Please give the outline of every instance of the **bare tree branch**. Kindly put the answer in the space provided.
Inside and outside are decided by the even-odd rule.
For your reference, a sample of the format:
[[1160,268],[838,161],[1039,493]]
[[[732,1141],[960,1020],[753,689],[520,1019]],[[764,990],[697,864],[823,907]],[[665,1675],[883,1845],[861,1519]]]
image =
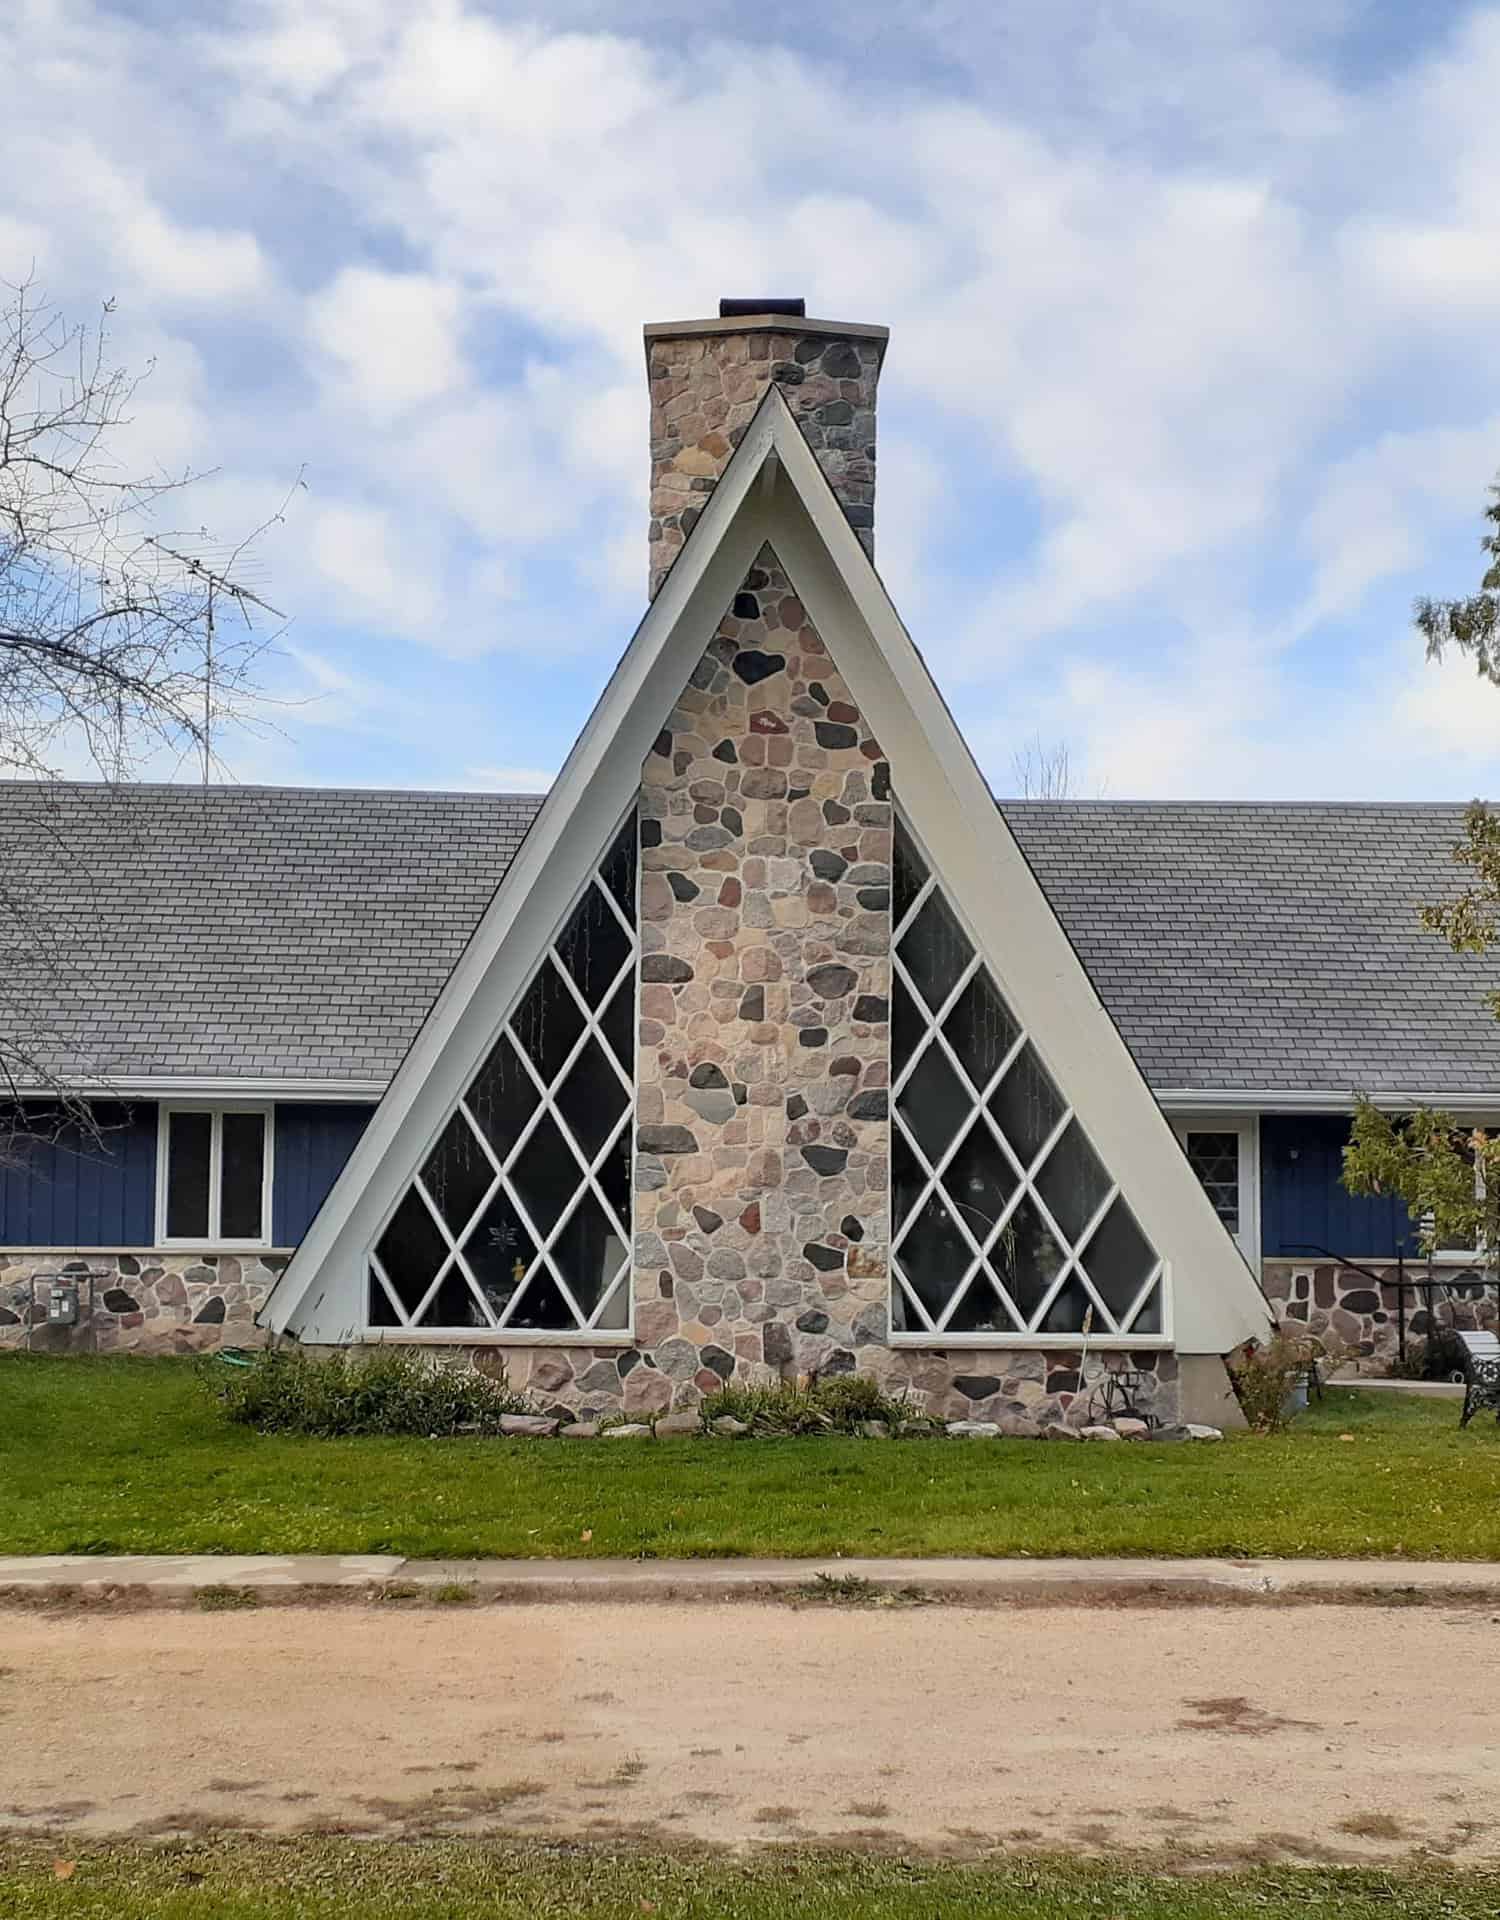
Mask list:
[[[235,569],[255,540],[284,515],[286,504],[214,566],[191,550],[195,536],[162,535],[160,511],[202,474],[128,474],[117,456],[132,401],[150,366],[135,375],[110,362],[107,302],[96,325],[72,324],[27,282],[0,285],[0,776],[43,783],[81,772],[106,782],[121,805],[128,804],[128,782],[159,753],[199,760],[205,781],[217,764],[217,743],[231,729],[264,725],[255,705],[257,665],[276,635],[257,624],[274,611],[235,578]],[[42,805],[22,810],[28,844],[0,846],[0,1156],[22,1096],[43,1090],[64,1127],[91,1126],[90,1108],[75,1090],[76,1076],[103,1077],[79,1059],[66,1008],[86,986],[88,957],[104,930],[85,924],[59,925],[36,879],[47,863],[78,863],[56,811]],[[81,871],[78,898],[91,896]]]

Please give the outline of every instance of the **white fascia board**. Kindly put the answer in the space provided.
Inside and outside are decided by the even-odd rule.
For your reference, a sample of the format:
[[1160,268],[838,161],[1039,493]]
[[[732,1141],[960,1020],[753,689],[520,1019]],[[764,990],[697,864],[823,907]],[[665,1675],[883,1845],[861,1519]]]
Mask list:
[[[98,1100],[191,1100],[207,1104],[235,1101],[274,1101],[280,1103],[375,1104],[388,1084],[382,1079],[350,1079],[319,1082],[281,1077],[229,1077],[167,1075],[69,1081],[62,1088],[69,1095]],[[29,1100],[57,1100],[59,1086],[34,1085],[17,1088],[17,1097]]]
[[[1165,1110],[1173,1113],[1209,1111],[1244,1113],[1287,1114],[1352,1113],[1356,1103],[1355,1095],[1347,1088],[1336,1090],[1228,1090],[1210,1089],[1162,1089],[1155,1096]],[[1408,1094],[1371,1096],[1372,1104],[1383,1111],[1402,1112],[1423,1106],[1459,1115],[1500,1113],[1500,1087],[1492,1094],[1419,1091]]]
[[768,502],[754,482],[774,444],[778,410],[801,441],[774,388],[762,403],[688,540],[622,657],[508,870],[302,1244],[259,1314],[260,1324],[307,1339],[347,1340],[363,1323],[363,1256],[391,1200],[426,1154],[451,1106],[493,1041],[515,994],[543,953],[564,912],[639,790],[642,763],[768,534]]
[[1263,1293],[1199,1184],[1176,1137],[1007,826],[959,729],[788,412],[779,404],[777,446],[787,483],[776,490],[772,546],[891,766],[893,788],[947,889],[960,904],[1022,1023],[1052,1070],[1154,1246],[1174,1272],[1173,1341],[1180,1352],[1221,1354],[1266,1331],[1271,1317]]

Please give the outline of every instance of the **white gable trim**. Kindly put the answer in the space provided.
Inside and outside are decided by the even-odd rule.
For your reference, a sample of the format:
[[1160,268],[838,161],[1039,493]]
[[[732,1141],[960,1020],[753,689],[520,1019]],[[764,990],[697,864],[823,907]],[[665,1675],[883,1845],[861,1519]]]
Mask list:
[[1268,1326],[1269,1311],[1015,842],[945,704],[783,400],[772,387],[614,674],[502,883],[309,1233],[262,1313],[264,1324],[311,1340],[348,1338],[363,1321],[363,1256],[394,1193],[424,1156],[488,1041],[637,788],[644,758],[760,548],[769,540],[890,762],[902,806],[952,896],[961,903],[990,965],[1175,1280],[1174,1331],[1180,1352],[1222,1353]]
[[751,490],[782,425],[802,439],[774,390],[758,411],[690,538],[632,639],[502,881],[307,1235],[259,1315],[260,1324],[310,1340],[349,1340],[364,1324],[363,1257],[396,1193],[425,1155],[515,996],[538,961],[584,876],[590,871],[639,787],[641,764],[766,536],[764,504]]

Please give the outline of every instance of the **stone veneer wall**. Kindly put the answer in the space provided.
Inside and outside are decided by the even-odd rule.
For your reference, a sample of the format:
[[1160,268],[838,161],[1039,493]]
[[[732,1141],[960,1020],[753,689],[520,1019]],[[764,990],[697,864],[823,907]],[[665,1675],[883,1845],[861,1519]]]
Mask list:
[[90,1270],[106,1276],[95,1281],[93,1318],[70,1329],[48,1327],[43,1306],[32,1331],[31,1344],[36,1351],[119,1352],[179,1354],[227,1346],[260,1346],[266,1337],[252,1319],[290,1257],[284,1254],[90,1253],[0,1248],[0,1349],[25,1346],[34,1274]]
[[[1377,1285],[1369,1274],[1335,1263],[1269,1259],[1263,1263],[1262,1278],[1265,1293],[1281,1319],[1355,1349],[1366,1371],[1379,1372],[1398,1357],[1399,1321],[1395,1262],[1373,1260],[1365,1264],[1384,1277]],[[1449,1267],[1434,1269],[1438,1321],[1469,1329],[1497,1326],[1496,1296],[1477,1287],[1471,1296],[1449,1297],[1442,1288],[1461,1289],[1463,1271]],[[1412,1289],[1426,1277],[1425,1263],[1412,1262],[1405,1264],[1407,1339],[1422,1340],[1429,1325],[1424,1298]]]
[[794,322],[786,330],[740,331],[648,339],[651,479],[650,483],[649,588],[652,598],[691,531],[769,384],[778,384],[865,550],[873,554],[876,435],[875,397],[883,340],[797,331]]
[[[765,548],[712,639],[642,770],[641,990],[639,1030],[634,1298],[636,1346],[620,1349],[477,1349],[475,1359],[550,1405],[591,1414],[690,1407],[725,1380],[868,1372],[943,1417],[1085,1418],[1073,1351],[890,1348],[888,1343],[890,863],[893,819],[888,765],[773,553]],[[1166,1420],[1177,1417],[1176,1356],[1149,1352],[1128,1357],[1146,1375],[1139,1399]]]

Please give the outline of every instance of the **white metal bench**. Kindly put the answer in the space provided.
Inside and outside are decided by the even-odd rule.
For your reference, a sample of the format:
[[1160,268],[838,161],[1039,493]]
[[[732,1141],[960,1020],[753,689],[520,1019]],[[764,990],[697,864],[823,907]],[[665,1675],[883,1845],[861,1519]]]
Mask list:
[[1466,1426],[1474,1413],[1483,1408],[1493,1407],[1500,1418],[1500,1336],[1493,1331],[1468,1331],[1453,1329],[1461,1351],[1463,1378],[1466,1390],[1460,1426]]

